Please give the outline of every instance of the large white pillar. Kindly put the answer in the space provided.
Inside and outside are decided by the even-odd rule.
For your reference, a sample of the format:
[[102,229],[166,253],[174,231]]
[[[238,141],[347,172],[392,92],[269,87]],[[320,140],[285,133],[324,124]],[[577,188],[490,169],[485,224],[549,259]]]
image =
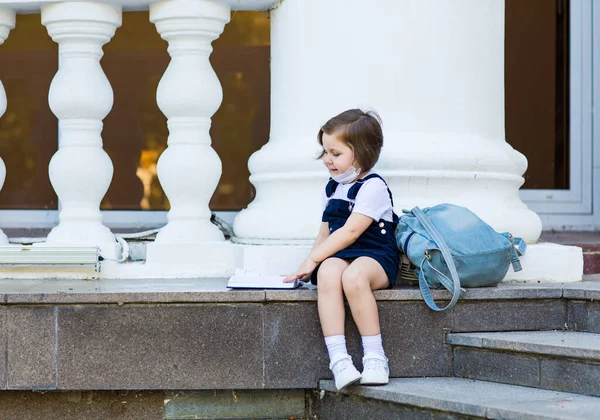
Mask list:
[[102,224],[102,217],[99,207],[112,179],[113,167],[111,160],[102,147],[102,121],[111,110],[113,103],[113,90],[99,63],[103,54],[102,46],[110,40],[121,23],[121,9],[108,4],[92,2],[62,2],[42,7],[41,15],[43,24],[52,38],[59,46],[59,69],[52,81],[49,92],[49,107],[59,120],[59,149],[50,161],[49,170],[50,180],[57,194],[61,204],[59,225],[50,232],[47,239],[47,244],[91,244],[100,246],[103,257],[115,259],[119,248],[111,231]]
[[[2,45],[8,36],[11,29],[15,27],[16,16],[14,11],[7,9],[0,9],[0,45]],[[5,90],[0,79],[0,118],[6,110],[7,104],[7,100]],[[0,155],[0,190],[1,190],[5,180],[6,174],[6,167]],[[0,228],[0,245],[8,244],[8,238]]]
[[396,210],[449,202],[469,207],[498,231],[508,231],[532,244],[538,240],[542,227],[540,218],[521,201],[518,194],[527,165],[527,159],[505,141],[504,122],[504,2],[499,0],[379,0],[372,4],[363,0],[286,0],[271,12],[272,124],[270,142],[250,158],[251,181],[256,188],[256,199],[236,218],[234,230],[239,242],[254,244],[298,243],[315,237],[319,224],[321,192],[327,176],[321,162],[314,161],[317,131],[327,119],[348,108],[357,107],[375,109],[383,119],[385,145],[377,169],[388,181],[394,195]]
[[161,229],[154,243],[149,244],[147,251],[147,263],[188,264],[196,267],[193,271],[199,276],[226,274],[233,270],[232,245],[226,242],[220,230],[210,222],[211,213],[208,204],[215,190],[222,172],[221,161],[212,147],[209,133],[212,115],[216,112],[222,101],[222,88],[209,60],[212,49],[211,43],[221,34],[230,17],[230,8],[228,4],[214,0],[164,0],[150,5],[150,19],[156,26],[158,32],[169,44],[168,51],[172,59],[158,86],[157,95],[158,106],[167,118],[169,131],[168,146],[158,161],[158,177],[171,205],[167,225]]

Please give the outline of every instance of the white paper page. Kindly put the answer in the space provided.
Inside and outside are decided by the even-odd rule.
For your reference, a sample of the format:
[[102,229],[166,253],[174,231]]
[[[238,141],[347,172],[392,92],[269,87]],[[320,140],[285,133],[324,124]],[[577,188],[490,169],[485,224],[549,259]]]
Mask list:
[[229,280],[227,286],[232,288],[236,287],[241,288],[271,288],[292,289],[298,286],[298,282],[286,283],[282,282],[287,277],[282,275],[264,274],[254,272],[247,270],[236,269],[235,274]]

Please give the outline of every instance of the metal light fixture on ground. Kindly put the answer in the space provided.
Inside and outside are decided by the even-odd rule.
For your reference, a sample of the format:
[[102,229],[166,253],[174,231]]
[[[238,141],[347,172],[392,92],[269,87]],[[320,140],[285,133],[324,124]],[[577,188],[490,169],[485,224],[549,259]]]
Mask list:
[[100,250],[97,246],[31,246],[8,245],[6,246],[0,246],[0,265],[90,265],[95,266],[96,270],[99,270]]

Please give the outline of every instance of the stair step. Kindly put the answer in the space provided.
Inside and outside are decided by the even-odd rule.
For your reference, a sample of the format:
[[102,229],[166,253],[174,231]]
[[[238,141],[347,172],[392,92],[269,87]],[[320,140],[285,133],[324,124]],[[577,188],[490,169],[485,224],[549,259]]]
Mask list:
[[[600,411],[600,398],[525,387],[452,377],[434,377],[430,378],[393,378],[388,385],[375,387],[359,386],[351,386],[339,392],[340,394],[360,397],[380,401],[387,404],[391,403],[416,408],[422,411],[451,413],[457,415],[493,419],[587,419],[598,418]],[[337,393],[333,380],[320,381],[320,389]],[[353,407],[349,405],[347,411]],[[347,414],[352,418],[350,411]],[[338,411],[337,415],[343,414]]]
[[600,397],[600,335],[588,333],[553,331],[541,332],[474,333],[460,334],[448,334],[447,342],[453,345],[453,359],[454,375],[459,377],[568,392]]
[[566,331],[526,331],[520,332],[472,333],[451,333],[447,335],[447,343],[460,346],[528,353],[532,353],[551,356],[560,356],[570,358],[600,361],[600,334]]

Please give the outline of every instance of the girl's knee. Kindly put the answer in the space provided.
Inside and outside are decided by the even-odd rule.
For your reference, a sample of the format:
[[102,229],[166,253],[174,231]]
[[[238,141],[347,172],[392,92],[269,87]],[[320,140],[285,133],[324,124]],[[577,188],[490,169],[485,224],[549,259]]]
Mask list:
[[320,266],[317,274],[318,284],[318,288],[321,292],[333,289],[341,289],[341,285],[342,269],[336,263],[329,260],[325,260]]
[[351,295],[359,293],[362,293],[365,289],[370,290],[369,285],[367,278],[358,271],[350,268],[345,270],[342,276],[341,280],[343,289],[346,295]]

